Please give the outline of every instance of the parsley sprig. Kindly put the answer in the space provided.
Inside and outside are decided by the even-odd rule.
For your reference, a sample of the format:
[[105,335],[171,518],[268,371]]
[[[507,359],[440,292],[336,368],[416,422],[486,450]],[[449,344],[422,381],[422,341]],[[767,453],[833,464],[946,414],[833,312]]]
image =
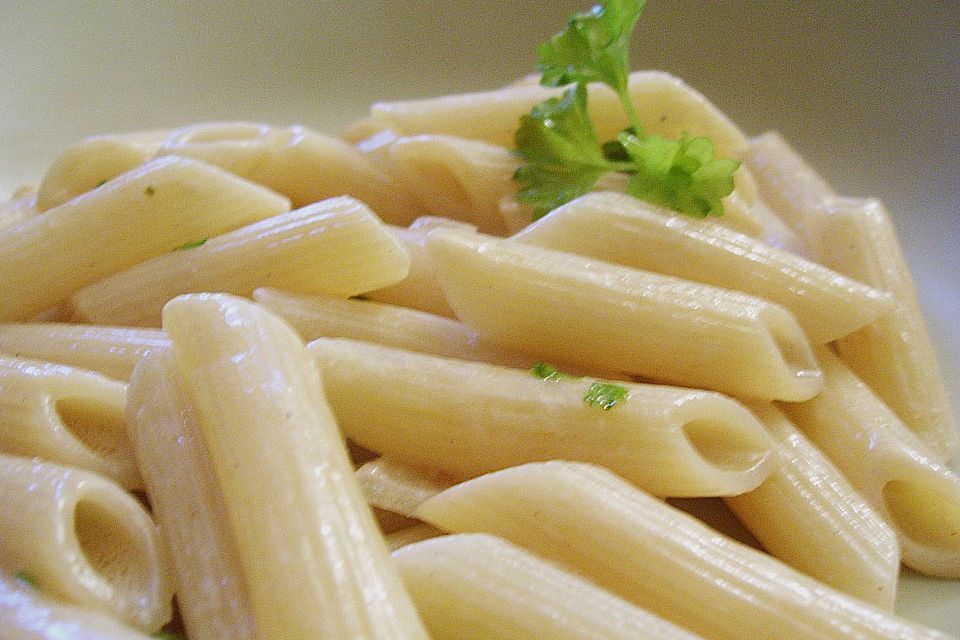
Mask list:
[[[734,159],[715,158],[714,144],[707,138],[683,136],[678,140],[645,134],[628,90],[629,67],[628,58],[630,37],[647,0],[603,0],[588,12],[574,15],[565,29],[538,47],[538,64],[542,85],[556,87],[574,84],[559,97],[551,98],[535,106],[529,114],[522,116],[515,137],[517,155],[525,162],[513,177],[519,184],[518,201],[531,206],[536,220],[555,208],[591,191],[603,174],[614,172],[630,175],[626,190],[632,196],[699,218],[723,213],[722,199],[733,191],[733,174],[740,164]],[[631,125],[613,141],[599,142],[587,108],[587,84],[601,81],[616,92]]]

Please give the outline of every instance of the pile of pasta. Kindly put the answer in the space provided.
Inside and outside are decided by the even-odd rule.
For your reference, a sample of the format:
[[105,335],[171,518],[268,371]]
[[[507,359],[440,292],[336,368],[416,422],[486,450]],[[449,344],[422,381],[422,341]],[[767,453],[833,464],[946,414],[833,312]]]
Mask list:
[[[917,638],[948,637],[892,614],[901,564],[931,576],[960,579],[960,479],[948,467],[959,442],[936,361],[890,219],[878,200],[839,197],[776,132],[748,138],[700,94],[663,72],[637,72],[629,90],[652,134],[709,136],[721,155],[741,160],[723,217],[697,221],[618,193],[618,177],[535,221],[517,201],[511,138],[520,116],[554,92],[527,80],[486,93],[379,104],[340,137],[251,123],[204,123],[175,130],[99,136],[77,143],[54,162],[36,189],[27,186],[0,207],[0,632],[3,638],[137,638],[174,628],[191,640],[297,638]],[[600,87],[590,95],[601,140],[626,127],[614,94]],[[586,400],[596,385],[621,392],[603,406]],[[743,525],[726,531],[706,516],[705,505]]]

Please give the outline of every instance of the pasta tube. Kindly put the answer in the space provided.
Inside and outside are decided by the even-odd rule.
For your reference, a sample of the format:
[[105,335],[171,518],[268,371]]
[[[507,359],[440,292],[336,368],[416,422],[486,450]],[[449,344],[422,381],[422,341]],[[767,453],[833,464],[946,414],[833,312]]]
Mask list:
[[770,405],[751,405],[751,409],[764,424],[776,442],[775,456],[770,476],[757,488],[741,495],[725,498],[728,505],[768,552],[788,564],[836,589],[891,611],[896,594],[900,557],[895,533],[877,512],[860,496],[836,467],[798,431],[782,413]]
[[29,360],[0,357],[0,449],[3,453],[26,457],[37,457],[63,464],[79,467],[107,476],[128,489],[141,488],[141,482],[127,438],[124,411],[126,399],[126,385],[95,373],[67,366]]
[[288,202],[280,196],[201,162],[171,157],[152,162],[113,180],[78,198],[0,231],[0,321],[27,320],[56,305],[76,290],[141,261],[172,250],[177,247],[288,210]]
[[292,292],[317,293],[347,297],[393,284],[404,279],[409,269],[409,261],[403,247],[364,204],[352,198],[343,197],[327,200],[276,216],[211,239],[198,247],[167,253],[86,287],[72,295],[69,302],[76,319],[86,322],[135,326],[160,326],[162,305],[179,294],[215,290],[248,297],[257,286],[272,285]]
[[389,147],[390,165],[396,178],[423,203],[431,214],[458,219],[474,225],[481,231],[497,235],[504,235],[509,231],[498,208],[502,199],[516,195],[517,184],[512,178],[519,165],[519,160],[507,148],[476,140],[438,135],[421,135],[397,138]]
[[836,346],[840,356],[861,379],[896,413],[940,461],[950,459],[960,447],[960,436],[917,297],[913,281],[901,250],[894,226],[883,205],[877,200],[833,199],[825,210],[829,213],[821,220],[821,255],[824,263],[840,272],[892,293],[894,308],[874,322],[839,341]]
[[10,640],[147,640],[151,637],[123,625],[115,618],[99,611],[86,609],[50,598],[25,582],[0,571],[0,637]]
[[[392,129],[401,135],[439,134],[478,139],[511,148],[519,117],[529,113],[532,107],[550,97],[559,95],[561,90],[522,83],[487,92],[445,96],[411,101],[373,104],[370,116],[384,128]],[[643,71],[630,73],[628,90],[639,119],[647,129],[647,133],[678,139],[684,132],[694,136],[707,136],[715,143],[718,157],[736,155],[746,147],[746,140],[742,132],[703,96],[672,75],[657,71]],[[630,124],[616,94],[606,86],[592,85],[589,96],[591,116],[599,140],[613,139]]]
[[549,462],[526,465],[484,476],[453,487],[422,504],[416,512],[419,518],[447,532],[483,532],[497,535],[576,572],[629,601],[697,633],[718,640],[746,640],[771,638],[823,640],[833,638],[946,639],[945,635],[904,620],[823,585],[767,555],[723,537],[699,521],[643,493],[606,470],[581,463]]
[[258,631],[267,638],[427,638],[389,557],[381,536],[363,499],[335,421],[324,401],[318,372],[297,335],[279,319],[250,302],[223,295],[181,295],[165,307],[163,325],[171,336],[177,367],[198,415],[200,426],[221,489],[248,587]]
[[185,127],[172,133],[162,144],[159,155],[175,155],[200,159],[289,197],[294,207],[300,208],[321,200],[346,195],[364,202],[382,218],[392,223],[405,222],[415,204],[405,197],[392,179],[381,171],[354,147],[338,139],[320,134],[301,126],[279,128],[257,123],[243,122],[208,122]]
[[931,575],[955,578],[960,577],[960,483],[960,477],[932,458],[924,446],[869,388],[826,347],[820,347],[817,353],[825,377],[825,389],[818,397],[804,403],[779,405],[814,444],[834,462],[856,488],[890,523],[898,535],[903,563],[916,570]]
[[54,161],[48,169],[38,189],[36,201],[37,210],[41,212],[60,205],[100,186],[112,179],[135,168],[151,159],[159,149],[162,142],[171,132],[162,131],[146,131],[124,134],[113,134],[94,136],[76,143]]
[[127,416],[130,438],[156,521],[171,553],[171,572],[175,584],[180,615],[191,640],[256,640],[257,634],[249,596],[223,500],[203,439],[196,410],[176,374],[171,352],[149,354],[137,367],[130,383]]
[[368,504],[385,511],[409,517],[414,513],[417,507],[431,497],[455,484],[455,480],[434,470],[416,469],[387,458],[381,457],[363,464],[356,472],[356,477]]
[[619,598],[583,579],[556,567],[497,537],[484,534],[458,534],[409,545],[393,553],[393,558],[434,640],[452,640],[469,637],[537,640],[545,638],[556,640],[668,640],[694,640],[699,637]]
[[36,323],[16,324],[0,324],[0,353],[64,364],[97,372],[113,379],[127,381],[140,358],[150,353],[169,347],[169,340],[161,330],[55,323]]
[[24,572],[33,578],[44,592],[66,601],[114,615],[141,630],[154,631],[171,619],[172,590],[160,541],[153,522],[136,499],[108,480],[86,471],[20,458],[0,456],[0,567],[11,573]]
[[563,251],[750,294],[782,305],[791,312],[814,344],[822,344],[843,336],[875,320],[892,305],[888,294],[850,279],[820,265],[716,224],[675,215],[626,195],[611,193],[598,193],[584,196],[555,210],[513,237],[517,241]]
[[526,462],[559,458],[594,462],[608,467],[655,494],[673,496],[732,495],[757,486],[769,472],[766,463],[771,444],[761,425],[738,403],[717,393],[650,385],[622,384],[628,398],[609,411],[583,401],[592,382],[580,379],[542,380],[524,371],[429,356],[345,339],[319,339],[307,345],[323,373],[325,395],[346,436],[367,448],[416,467],[432,468],[463,479]]
[[437,229],[428,238],[427,251],[444,291],[458,317],[484,337],[506,347],[581,366],[627,373],[671,384],[712,389],[746,397],[803,400],[815,395],[822,384],[807,339],[792,315],[781,306],[751,296],[487,236]]
[[740,158],[755,178],[760,196],[788,226],[795,230],[814,254],[818,244],[817,224],[822,215],[820,207],[835,195],[831,187],[786,141],[779,133],[771,131],[749,139],[747,148]]
[[435,228],[446,227],[469,229],[474,228],[464,223],[443,218],[423,217],[417,219],[410,227],[395,229],[396,236],[406,251],[410,259],[410,269],[407,277],[396,284],[364,294],[366,298],[379,302],[412,308],[442,316],[453,317],[453,313],[437,280],[435,270],[426,255],[425,246],[428,234]]
[[[322,296],[302,296],[271,289],[257,289],[253,295],[255,300],[283,318],[295,328],[304,340],[308,341],[323,337],[342,337],[376,343],[423,353],[521,368],[533,364],[529,356],[495,346],[483,340],[470,328],[452,319],[412,309],[369,301],[345,300]],[[2,328],[0,328],[0,349],[2,349]]]

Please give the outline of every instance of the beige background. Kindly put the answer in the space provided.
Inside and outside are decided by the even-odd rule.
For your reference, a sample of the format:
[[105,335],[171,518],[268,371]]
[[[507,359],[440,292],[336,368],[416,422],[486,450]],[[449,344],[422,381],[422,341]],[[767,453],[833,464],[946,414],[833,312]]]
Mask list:
[[[46,165],[74,139],[101,132],[173,126],[203,119],[253,119],[276,123],[303,123],[333,134],[375,101],[490,88],[532,70],[534,45],[560,28],[570,11],[587,8],[588,2],[531,0],[291,2],[0,2],[0,197],[8,196],[18,183],[39,180]],[[882,197],[895,213],[955,398],[960,396],[960,224],[960,4],[955,0],[876,1],[826,0],[652,0],[634,42],[633,68],[659,68],[674,72],[705,93],[751,134],[777,127],[843,192]],[[907,586],[902,606],[956,634],[960,629],[960,585],[920,580]]]

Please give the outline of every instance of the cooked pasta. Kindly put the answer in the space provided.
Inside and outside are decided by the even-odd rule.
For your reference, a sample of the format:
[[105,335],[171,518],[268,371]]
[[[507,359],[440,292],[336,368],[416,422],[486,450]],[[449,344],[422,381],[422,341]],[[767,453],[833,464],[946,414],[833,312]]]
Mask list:
[[[200,122],[175,129],[95,136],[66,149],[36,187],[28,185],[0,204],[0,638],[136,640],[161,629],[192,639],[638,638],[936,640],[947,636],[893,615],[900,564],[946,580],[960,579],[960,478],[945,465],[960,441],[893,225],[875,200],[841,198],[778,133],[749,138],[705,97],[666,72],[644,71],[563,87],[577,66],[541,64],[541,73],[487,92],[376,104],[339,139],[306,129],[249,122]],[[724,535],[724,523],[678,511],[674,497],[705,496],[740,528],[743,545]],[[576,41],[582,21],[626,18],[633,9],[602,7],[569,23]],[[563,36],[541,47],[540,56],[584,54]]]
[[90,371],[38,361],[0,356],[0,452],[25,457],[36,457],[86,469],[107,476],[128,489],[136,489],[142,486],[127,438],[124,410],[126,399],[126,385]]
[[29,459],[0,455],[0,568],[11,574],[22,573],[31,577],[46,594],[115,616],[140,629],[151,633],[170,620],[172,593],[164,551],[152,520],[137,500],[115,484],[90,472]]

